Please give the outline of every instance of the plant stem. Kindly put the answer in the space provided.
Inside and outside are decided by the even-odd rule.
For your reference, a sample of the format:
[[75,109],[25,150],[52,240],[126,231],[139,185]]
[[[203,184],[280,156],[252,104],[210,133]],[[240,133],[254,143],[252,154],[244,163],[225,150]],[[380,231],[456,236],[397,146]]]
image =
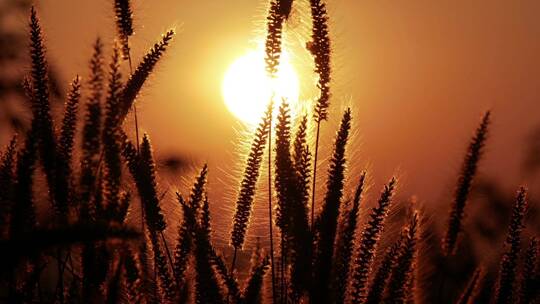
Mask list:
[[268,134],[268,205],[269,227],[270,249],[271,270],[272,288],[272,295],[273,303],[276,303],[276,292],[275,271],[274,258],[273,235],[273,225],[272,202],[272,157],[271,159],[272,151],[272,147],[271,143],[272,137],[272,108],[270,111],[270,118]]
[[320,129],[320,120],[317,121],[316,139],[314,157],[313,181],[312,184],[312,192],[311,213],[311,230],[313,233],[314,225],[315,204],[316,184],[317,171],[318,149],[319,145]]
[[[138,121],[137,110],[135,101],[134,101],[132,106],[134,115],[135,127],[136,138],[137,150],[138,155],[139,153],[139,134]],[[128,60],[130,71],[130,75],[134,74],[133,73],[132,68],[132,64],[131,53],[129,49],[128,51]],[[128,41],[125,43],[129,43],[129,40]],[[128,36],[126,39],[129,39]]]
[[165,248],[166,253],[172,270],[174,266],[171,254],[168,247],[163,231],[160,232],[162,238],[163,244],[163,245]]

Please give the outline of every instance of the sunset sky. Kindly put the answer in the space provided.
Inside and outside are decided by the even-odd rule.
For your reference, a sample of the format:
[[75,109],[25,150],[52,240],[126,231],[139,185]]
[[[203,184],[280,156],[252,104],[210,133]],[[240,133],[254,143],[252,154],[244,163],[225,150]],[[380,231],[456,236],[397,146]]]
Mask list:
[[[535,0],[449,1],[374,1],[341,0],[329,2],[334,52],[334,81],[330,115],[335,121],[346,104],[352,106],[356,139],[350,147],[354,152],[353,167],[370,169],[378,192],[381,182],[396,172],[402,179],[402,195],[418,194],[424,202],[438,201],[452,188],[467,143],[483,112],[491,108],[494,120],[481,173],[503,181],[510,190],[523,181],[519,171],[526,137],[534,127],[540,125],[540,2]],[[172,46],[144,91],[139,103],[142,129],[150,134],[155,149],[162,153],[180,153],[191,156],[198,162],[208,161],[212,170],[217,173],[228,169],[227,163],[233,160],[241,125],[225,106],[221,92],[223,78],[229,65],[248,51],[254,49],[264,30],[265,1],[242,0],[220,1],[147,1],[134,1],[135,35],[131,42],[135,61],[171,26],[179,31]],[[45,0],[38,3],[51,63],[55,63],[66,83],[77,73],[85,76],[92,43],[99,34],[110,50],[115,29],[110,0]],[[313,85],[302,44],[306,42],[304,25],[306,18],[298,8],[286,30],[291,48],[298,50],[291,58],[302,81],[302,99],[313,98],[310,89]],[[324,144],[328,146],[335,131],[335,122],[323,125]],[[26,16],[20,16],[20,26],[26,26]]]

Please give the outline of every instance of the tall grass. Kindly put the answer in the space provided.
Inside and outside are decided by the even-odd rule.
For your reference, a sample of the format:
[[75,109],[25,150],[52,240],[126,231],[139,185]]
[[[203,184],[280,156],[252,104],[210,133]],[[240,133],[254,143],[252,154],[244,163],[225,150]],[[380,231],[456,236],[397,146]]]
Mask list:
[[[498,270],[481,258],[467,259],[468,226],[462,223],[485,142],[490,120],[490,111],[485,114],[468,148],[455,191],[448,223],[441,234],[428,219],[438,220],[440,215],[416,211],[404,216],[396,192],[397,178],[390,179],[374,202],[368,199],[366,173],[350,177],[348,167],[359,160],[350,158],[349,142],[355,133],[351,109],[344,110],[328,163],[326,186],[317,190],[316,177],[321,122],[327,119],[330,112],[331,53],[326,5],[324,1],[311,0],[312,35],[307,47],[313,56],[319,92],[312,115],[292,117],[287,100],[282,100],[277,110],[276,125],[272,128],[273,99],[269,104],[253,137],[242,178],[239,182],[229,248],[216,246],[213,240],[211,205],[221,203],[209,196],[208,178],[211,171],[207,165],[202,166],[187,197],[177,191],[174,203],[181,212],[181,219],[170,215],[165,207],[169,197],[161,194],[156,156],[148,134],[132,141],[122,126],[140,91],[171,43],[175,31],[169,31],[152,47],[128,78],[122,75],[125,56],[131,61],[129,39],[134,36],[130,1],[114,1],[118,40],[108,52],[99,37],[93,45],[88,78],[75,77],[65,97],[64,113],[57,127],[51,108],[44,38],[36,10],[31,8],[29,25],[31,69],[24,86],[30,106],[31,124],[27,132],[15,136],[0,155],[0,300],[7,303],[309,303],[414,303],[424,298],[442,298],[439,302],[478,303],[490,297],[494,303],[535,303],[538,299],[538,232],[525,229],[527,202],[525,188],[519,188]],[[269,248],[256,247],[248,264],[245,245],[254,204],[260,203],[257,198],[261,165],[266,156],[269,162],[268,174],[269,190],[268,202],[269,234],[258,236],[269,240]],[[292,0],[271,0],[267,18],[266,69],[271,76],[278,72],[285,24],[295,12]],[[446,282],[459,281],[456,286],[429,281],[422,275],[426,268],[441,275]],[[533,236],[522,258],[521,239],[524,234]],[[469,263],[462,275],[457,276],[446,270]],[[309,147],[310,125],[316,126],[315,147]],[[324,191],[321,207],[315,206],[315,191]],[[274,222],[279,246],[274,252]],[[356,182],[353,189],[348,188],[351,177]],[[439,251],[441,238],[444,251]],[[450,291],[453,297],[443,298]]]

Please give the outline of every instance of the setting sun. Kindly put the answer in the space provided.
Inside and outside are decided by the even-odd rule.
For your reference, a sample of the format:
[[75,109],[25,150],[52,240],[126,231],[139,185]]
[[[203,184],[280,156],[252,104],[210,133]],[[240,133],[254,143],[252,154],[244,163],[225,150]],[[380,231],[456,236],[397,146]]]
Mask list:
[[225,75],[222,86],[222,92],[225,103],[230,112],[243,122],[251,124],[256,124],[264,112],[267,105],[274,92],[274,101],[280,101],[284,97],[289,103],[293,111],[297,105],[299,94],[299,82],[298,77],[286,53],[283,53],[282,59],[276,79],[272,80],[267,74],[265,70],[264,51],[252,51],[240,57],[230,65]]

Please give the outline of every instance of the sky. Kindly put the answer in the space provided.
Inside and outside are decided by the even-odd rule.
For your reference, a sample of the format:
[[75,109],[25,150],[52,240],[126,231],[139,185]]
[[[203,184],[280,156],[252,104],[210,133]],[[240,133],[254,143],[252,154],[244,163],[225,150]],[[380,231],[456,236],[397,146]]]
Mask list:
[[[323,158],[327,156],[340,114],[345,106],[352,106],[355,138],[349,147],[352,175],[365,168],[369,170],[375,191],[393,174],[400,176],[402,196],[415,194],[426,204],[447,203],[468,142],[484,111],[493,111],[493,123],[480,173],[503,182],[508,189],[514,189],[525,180],[519,170],[528,134],[540,123],[539,107],[540,93],[540,2],[535,0],[447,1],[410,0],[404,1],[329,0],[330,27],[332,38],[334,67],[330,121],[323,125]],[[243,0],[218,1],[134,0],[135,34],[131,42],[135,62],[168,28],[175,27],[178,33],[172,45],[144,89],[138,103],[142,129],[149,134],[156,152],[187,154],[199,163],[208,162],[218,185],[228,170],[239,167],[234,163],[242,126],[226,108],[221,95],[222,80],[228,66],[236,59],[255,47],[264,33],[265,1]],[[103,38],[110,51],[114,34],[112,0],[41,0],[38,5],[50,57],[67,83],[77,73],[85,76],[92,43],[98,35]],[[291,48],[298,51],[293,57],[303,79],[304,99],[313,98],[313,81],[309,81],[310,67],[305,49],[307,16],[299,5],[294,11],[286,31]],[[25,27],[26,19],[21,17],[20,25]],[[323,176],[326,169],[324,163],[320,167]]]

